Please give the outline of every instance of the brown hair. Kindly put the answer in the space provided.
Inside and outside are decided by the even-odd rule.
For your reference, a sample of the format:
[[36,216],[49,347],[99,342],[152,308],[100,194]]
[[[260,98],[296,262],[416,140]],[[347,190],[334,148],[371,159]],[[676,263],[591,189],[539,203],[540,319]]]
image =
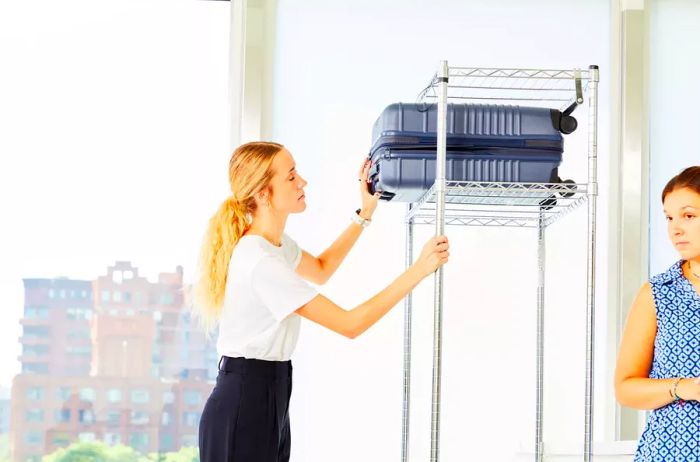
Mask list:
[[252,142],[239,146],[231,156],[229,163],[229,181],[232,195],[225,199],[216,212],[211,218],[203,241],[199,259],[198,278],[194,287],[194,299],[193,308],[207,330],[211,330],[217,322],[222,310],[230,259],[234,247],[250,226],[250,218],[258,207],[253,196],[268,187],[274,174],[271,166],[274,158],[285,146],[270,142]]
[[685,169],[680,173],[672,178],[665,186],[662,193],[662,204],[665,199],[666,195],[678,189],[688,188],[694,191],[695,193],[700,194],[700,166],[692,166]]

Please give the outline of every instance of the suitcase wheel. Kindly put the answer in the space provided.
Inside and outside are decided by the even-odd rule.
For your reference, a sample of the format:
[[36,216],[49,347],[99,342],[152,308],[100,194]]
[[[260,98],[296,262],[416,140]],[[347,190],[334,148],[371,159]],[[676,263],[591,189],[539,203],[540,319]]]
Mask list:
[[564,134],[571,134],[576,130],[577,126],[577,120],[573,116],[565,115],[561,117],[559,125],[559,130]]
[[559,195],[563,198],[568,198],[573,197],[577,188],[575,183],[572,179],[569,179],[561,181],[561,184],[566,187],[567,190],[559,191],[558,192]]

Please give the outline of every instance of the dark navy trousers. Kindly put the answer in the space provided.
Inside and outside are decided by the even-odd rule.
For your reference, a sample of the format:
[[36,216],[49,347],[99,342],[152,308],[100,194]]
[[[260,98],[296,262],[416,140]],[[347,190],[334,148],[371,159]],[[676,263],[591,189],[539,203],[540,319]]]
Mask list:
[[215,386],[204,407],[199,428],[200,462],[289,462],[291,437],[288,411],[292,388],[292,368],[291,361],[266,361],[254,359],[224,357],[219,361],[219,372]]

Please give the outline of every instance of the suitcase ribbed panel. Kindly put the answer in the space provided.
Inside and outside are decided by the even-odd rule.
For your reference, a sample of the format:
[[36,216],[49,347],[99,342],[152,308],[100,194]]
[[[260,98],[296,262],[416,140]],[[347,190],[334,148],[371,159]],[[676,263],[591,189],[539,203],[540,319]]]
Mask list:
[[[488,182],[516,182],[520,181],[520,161],[516,160],[488,160],[473,159],[469,160],[447,160],[447,180],[456,178],[461,180],[466,179],[477,182],[481,181]],[[424,173],[424,185],[426,175]],[[425,170],[426,166],[424,163],[423,167]]]
[[[476,135],[499,136],[521,136],[521,116],[519,108],[515,106],[470,105],[461,107],[464,112],[463,122],[463,126],[459,133],[461,134]],[[455,133],[453,122],[450,126],[449,133]],[[451,119],[454,122],[454,112]]]

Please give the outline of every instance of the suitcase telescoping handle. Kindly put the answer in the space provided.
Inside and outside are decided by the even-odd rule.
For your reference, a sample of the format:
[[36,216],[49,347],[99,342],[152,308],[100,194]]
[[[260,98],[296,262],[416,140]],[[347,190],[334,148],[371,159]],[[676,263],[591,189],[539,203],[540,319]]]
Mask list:
[[555,127],[563,134],[569,134],[574,132],[577,127],[577,120],[571,115],[578,105],[583,103],[583,92],[581,82],[580,73],[577,69],[575,72],[575,85],[576,99],[562,112],[554,109],[551,111],[552,119]]

